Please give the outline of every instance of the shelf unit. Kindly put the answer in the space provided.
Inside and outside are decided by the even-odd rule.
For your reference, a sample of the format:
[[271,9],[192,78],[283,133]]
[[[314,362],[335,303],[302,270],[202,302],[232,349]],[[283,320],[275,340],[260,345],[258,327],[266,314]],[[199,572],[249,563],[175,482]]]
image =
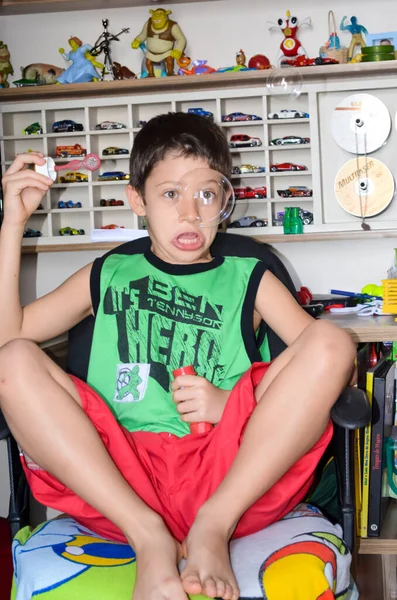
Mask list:
[[[264,84],[267,77],[256,72],[208,75],[197,77],[175,77],[154,81],[110,82],[84,85],[44,86],[36,90],[37,101],[31,101],[33,91],[9,89],[0,94],[0,150],[2,158],[1,168],[3,173],[16,153],[32,148],[54,156],[56,145],[81,144],[90,152],[101,154],[106,146],[132,147],[139,123],[163,112],[201,107],[214,113],[215,119],[227,136],[244,133],[261,139],[262,146],[230,149],[234,165],[251,164],[265,167],[265,172],[231,177],[234,187],[267,187],[267,199],[237,200],[233,220],[247,214],[268,219],[268,228],[230,229],[235,233],[252,236],[271,243],[375,236],[397,236],[397,207],[392,203],[386,213],[371,219],[371,232],[362,232],[360,220],[347,214],[338,206],[329,183],[329,171],[335,175],[341,164],[352,158],[334,143],[331,147],[327,131],[334,107],[342,97],[361,90],[377,95],[386,103],[393,118],[397,108],[396,84],[393,75],[393,64],[387,68],[380,64],[377,79],[371,78],[375,67],[366,65],[350,66],[351,77],[346,77],[347,67],[330,68],[314,67],[304,71],[304,89],[299,98],[269,93]],[[123,188],[126,182],[99,182],[96,173],[88,173],[88,183],[55,184],[44,200],[44,210],[35,212],[28,226],[42,231],[42,238],[26,238],[23,245],[40,249],[46,246],[78,246],[89,243],[92,229],[112,223],[134,228],[140,227],[138,221],[128,207],[100,207],[100,199],[126,199]],[[297,205],[314,213],[314,224],[304,227],[304,236],[284,236],[281,227],[273,225],[276,213],[290,205]],[[69,117],[83,124],[84,132],[52,133],[52,122]],[[128,155],[102,157],[101,172],[112,170],[128,171]],[[313,190],[313,197],[280,198],[276,190],[304,184]],[[291,108],[309,113],[310,119],[268,119],[268,114],[284,108]],[[222,116],[237,111],[260,115],[263,120],[231,123],[222,122]],[[286,135],[310,137],[310,144],[273,146],[270,140]],[[306,165],[306,171],[276,173],[269,170],[272,163],[291,162]],[[94,126],[102,120],[120,121],[127,126],[122,130],[98,131]],[[397,177],[397,168],[392,161],[397,144],[394,128],[385,149],[390,159],[389,167]],[[41,136],[24,136],[21,130],[36,120],[44,127]],[[65,226],[84,229],[87,235],[67,238],[59,235],[59,229]],[[71,200],[82,203],[82,209],[58,209],[59,200]],[[332,78],[332,92],[328,87]]]

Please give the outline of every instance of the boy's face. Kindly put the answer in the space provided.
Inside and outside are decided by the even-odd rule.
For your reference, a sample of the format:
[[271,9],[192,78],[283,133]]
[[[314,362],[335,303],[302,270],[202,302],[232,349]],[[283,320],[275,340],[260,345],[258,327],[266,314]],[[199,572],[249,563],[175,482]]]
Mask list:
[[134,212],[140,216],[146,216],[148,229],[152,242],[152,251],[160,258],[168,263],[179,264],[189,264],[211,260],[209,249],[217,232],[218,219],[212,220],[213,226],[201,227],[203,210],[219,212],[220,207],[201,209],[198,200],[194,197],[197,186],[209,174],[208,182],[204,191],[206,197],[212,197],[217,187],[216,182],[212,181],[211,170],[206,160],[200,158],[178,156],[168,155],[154,167],[146,181],[145,188],[145,204],[141,197],[131,186],[127,186],[127,197]]

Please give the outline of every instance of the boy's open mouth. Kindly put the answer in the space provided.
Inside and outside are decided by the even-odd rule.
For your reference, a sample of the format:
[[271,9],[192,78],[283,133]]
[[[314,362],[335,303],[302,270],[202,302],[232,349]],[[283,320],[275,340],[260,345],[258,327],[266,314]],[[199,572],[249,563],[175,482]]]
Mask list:
[[173,242],[174,246],[178,248],[178,249],[191,251],[196,250],[202,247],[203,243],[203,239],[198,233],[194,232],[183,232],[174,238]]

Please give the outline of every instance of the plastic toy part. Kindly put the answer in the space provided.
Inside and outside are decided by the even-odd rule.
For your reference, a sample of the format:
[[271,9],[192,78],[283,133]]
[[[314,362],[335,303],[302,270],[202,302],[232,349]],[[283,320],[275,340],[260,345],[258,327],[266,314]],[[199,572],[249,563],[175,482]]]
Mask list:
[[[206,422],[198,422],[196,423],[190,423],[189,426],[191,434],[200,434],[208,432],[213,429],[213,424]],[[173,370],[173,374],[174,378],[181,375],[197,375],[193,366],[189,365]]]

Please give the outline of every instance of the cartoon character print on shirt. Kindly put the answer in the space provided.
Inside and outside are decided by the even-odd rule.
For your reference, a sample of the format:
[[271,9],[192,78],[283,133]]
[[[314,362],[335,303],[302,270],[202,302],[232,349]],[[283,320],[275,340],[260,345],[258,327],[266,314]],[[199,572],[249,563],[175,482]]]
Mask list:
[[109,285],[104,298],[104,313],[110,315],[115,315],[118,329],[118,350],[120,362],[128,365],[150,365],[150,375],[166,392],[170,391],[170,372],[184,365],[200,366],[200,374],[215,385],[222,381],[224,367],[219,364],[223,323],[223,306],[211,303],[205,296],[195,296],[176,286],[149,275],[136,281],[130,281],[128,287],[118,288]]

